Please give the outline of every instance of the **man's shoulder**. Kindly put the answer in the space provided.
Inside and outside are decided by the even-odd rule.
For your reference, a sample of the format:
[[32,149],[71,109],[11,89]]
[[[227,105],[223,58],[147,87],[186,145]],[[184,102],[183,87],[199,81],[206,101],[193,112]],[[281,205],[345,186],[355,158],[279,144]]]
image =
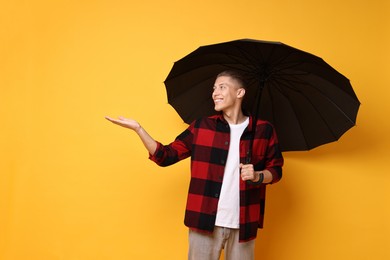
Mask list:
[[207,122],[213,122],[222,121],[224,120],[222,115],[216,114],[213,115],[201,117],[197,119],[194,120],[192,124],[197,124]]
[[262,119],[257,119],[256,124],[256,132],[260,132],[265,134],[271,136],[274,130],[274,127],[272,123],[266,120]]
[[256,124],[259,125],[268,125],[272,126],[272,123],[266,120],[262,119],[257,119],[257,120]]
[[215,115],[207,116],[208,117],[203,117],[204,120],[215,121],[221,120],[222,121],[224,120],[223,116],[220,114],[213,114]]
[[196,119],[192,122],[190,128],[197,129],[204,129],[215,130],[219,127],[216,126],[220,124],[219,123],[223,122],[223,117],[217,114],[215,115],[207,116]]

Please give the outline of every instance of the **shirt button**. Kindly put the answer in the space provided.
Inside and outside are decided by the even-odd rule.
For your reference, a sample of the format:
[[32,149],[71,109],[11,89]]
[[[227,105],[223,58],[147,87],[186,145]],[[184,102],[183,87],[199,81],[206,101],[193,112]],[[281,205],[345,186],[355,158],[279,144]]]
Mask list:
[[225,164],[225,160],[222,160],[220,161],[223,166]]
[[217,193],[215,193],[214,196],[215,198],[219,198],[219,194]]
[[230,143],[227,141],[226,140],[224,144],[227,145]]

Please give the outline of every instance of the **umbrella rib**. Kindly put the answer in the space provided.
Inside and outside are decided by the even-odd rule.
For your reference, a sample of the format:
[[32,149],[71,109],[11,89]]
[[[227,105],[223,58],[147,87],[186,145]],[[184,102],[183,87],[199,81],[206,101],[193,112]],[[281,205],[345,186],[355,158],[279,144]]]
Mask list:
[[[196,118],[192,115],[196,114],[197,110],[198,109],[194,109],[190,112],[192,113],[188,113],[188,117],[190,118],[194,118],[194,120],[198,118]],[[206,100],[202,100],[201,104],[200,104],[196,107],[200,107],[205,105],[205,103],[206,103],[210,100],[208,99],[204,99]]]
[[[186,93],[185,91],[179,94],[174,96],[174,98],[171,98],[167,101],[173,101],[179,98]],[[202,84],[202,83],[207,81],[211,79],[213,77],[209,77],[207,78],[200,80],[202,81],[197,82],[197,84]],[[210,86],[210,97],[212,93],[212,86]]]
[[[320,117],[327,127],[329,131],[336,140],[338,138],[333,131],[326,120],[324,118],[317,108],[316,107],[306,95],[302,92],[292,87],[293,85],[287,83],[287,84],[284,85],[288,87],[288,88],[294,91],[298,92],[310,103],[312,107],[317,113]],[[333,104],[335,103],[331,101],[332,105]],[[324,95],[323,95],[323,96],[327,97]],[[337,104],[336,107],[338,107]],[[321,91],[320,93],[322,94]],[[327,99],[329,100],[328,97]],[[341,111],[340,108],[339,110]],[[345,115],[344,112],[343,114]]]
[[[238,68],[231,64],[234,64],[232,63],[228,64],[218,64],[225,67],[228,69],[232,69],[237,70],[242,72],[246,72],[245,70]],[[195,83],[198,84],[202,84],[202,82],[205,82],[214,78],[215,79],[217,75],[219,72],[218,73],[210,75],[209,76],[202,79]],[[175,78],[182,76],[188,73],[191,73],[191,71],[186,71],[176,75],[175,74]],[[235,60],[236,64],[240,65],[244,65],[249,69],[251,69],[251,66],[240,63],[239,62],[238,60]],[[195,68],[192,69],[197,69],[205,67],[203,66],[205,65],[200,65]],[[180,94],[174,97],[176,98],[180,97],[183,93]],[[165,83],[166,85],[168,81],[172,79],[167,79],[166,81],[165,79]],[[232,58],[235,57],[232,55],[226,55]],[[214,64],[208,64],[211,66],[216,65]],[[210,88],[212,87],[211,85]],[[220,72],[222,72],[221,70]],[[211,96],[211,93],[210,94]]]
[[[280,83],[282,84],[288,88],[294,91],[298,92],[310,103],[313,108],[321,118],[327,127],[329,131],[335,139],[338,139],[337,135],[334,133],[332,129],[329,125],[327,121],[322,115],[317,108],[311,101],[311,99],[306,96],[304,92],[300,91],[293,87],[294,86],[288,83],[290,82],[283,82],[285,83]],[[352,120],[341,110],[337,104],[336,104],[330,99],[320,91],[316,88],[315,89],[338,109],[350,122],[354,124],[353,120]],[[278,85],[276,85],[276,88],[281,92]]]
[[[291,102],[288,98],[283,92],[280,88],[278,84],[275,84],[275,88],[279,93],[285,97],[287,101],[290,105],[290,107],[294,107],[293,106]],[[299,118],[294,109],[292,109],[293,112],[295,116],[296,120],[298,123],[300,130],[301,128],[301,133],[305,133],[304,132],[304,128],[303,128]],[[307,148],[308,147],[309,147],[308,143],[309,143],[305,135],[303,134],[302,135],[302,136],[305,142]],[[273,108],[272,110],[273,118],[275,118],[274,111],[276,110]],[[272,96],[272,92],[271,91],[269,92],[270,96]],[[274,102],[271,102],[273,105],[274,108]],[[270,98],[273,99],[273,97]],[[275,120],[274,121],[275,123]]]
[[[212,66],[219,65],[221,66],[235,68],[233,64],[234,64],[236,63],[222,64],[215,63],[211,63],[209,64],[201,64],[195,67],[191,67],[191,69],[177,74],[173,77],[172,78],[168,76],[168,78],[164,81],[166,82],[172,80],[173,78],[177,78],[182,76],[188,73],[192,73],[193,71],[198,69],[203,68],[206,66]],[[235,64],[241,65],[244,65],[240,63],[236,61],[234,61],[238,63]],[[230,65],[231,64],[233,65]]]
[[[324,93],[318,88],[314,85],[307,82],[303,82],[306,84],[309,84],[310,86],[311,87],[317,91],[317,93],[318,93],[325,98],[326,98],[326,100],[334,105],[340,113],[344,115],[344,117],[348,119],[350,123],[356,124],[355,123],[337,104]],[[305,93],[300,91],[298,92],[302,93],[304,97],[305,96],[306,99],[311,100],[304,95],[304,94]],[[295,81],[298,82],[302,83],[302,81],[298,80]],[[294,89],[291,87],[294,85],[290,85],[290,89]],[[349,94],[348,97],[350,97]],[[295,90],[297,91],[299,90]],[[313,107],[315,107],[314,105]]]
[[[297,62],[295,63],[285,67],[281,67],[277,69],[276,68],[274,69],[272,74],[277,76],[279,72],[283,71],[281,75],[288,75],[292,76],[301,75],[308,75],[313,73],[297,68],[298,64],[299,65],[305,64],[307,62]],[[338,72],[321,58],[317,56],[310,54],[308,55],[311,55],[318,60],[312,63],[324,69],[331,70],[333,70],[331,72],[339,74],[339,76],[343,78],[348,81],[348,79],[343,75]],[[339,89],[348,95],[352,97],[353,94],[356,98],[357,98],[355,93],[351,93],[347,91],[344,89]],[[294,73],[287,73],[282,70],[290,70],[288,69],[292,69],[296,72]],[[322,77],[320,78],[322,78],[327,81],[329,81]],[[318,61],[322,61],[323,62],[318,62]],[[312,75],[316,75],[315,73]]]
[[[221,70],[220,72],[208,76],[198,81],[197,81],[195,85],[202,84],[207,81],[213,79],[215,79],[218,73],[222,72]],[[232,65],[228,64],[220,64],[220,65],[225,67],[228,68],[242,71],[246,72],[244,70],[240,69],[237,68]],[[191,71],[186,71],[175,76],[175,78],[186,74],[187,73],[191,73]],[[184,92],[177,95],[176,94],[175,99],[180,97],[180,96],[184,94]],[[195,68],[192,69],[198,69],[204,67],[204,65],[200,65]],[[172,79],[168,79],[163,83],[167,84],[168,81]],[[242,65],[244,64],[239,63],[238,60],[236,60],[237,64]],[[249,69],[250,69],[250,66],[245,66]],[[216,65],[214,64],[210,64],[210,66]],[[210,86],[210,90],[212,87],[213,86]],[[210,96],[211,94],[211,89],[210,91]]]
[[[188,73],[192,73],[193,71],[198,69],[203,68],[206,66],[213,66],[218,65],[231,69],[238,70],[242,72],[248,72],[244,70],[239,68],[238,69],[236,65],[243,65],[249,70],[251,70],[252,69],[250,65],[251,64],[244,64],[239,62],[239,60],[235,59],[237,60],[233,60],[235,63],[232,62],[223,64],[214,63],[206,64],[202,64],[195,67],[192,67],[191,70],[182,72],[178,74],[177,74],[172,78],[168,78],[164,81],[165,83],[173,79],[173,78],[177,78],[182,76]],[[215,74],[211,75],[207,78],[203,80],[202,80],[198,82],[202,82],[217,76],[218,73],[222,71],[219,71],[219,72]],[[224,54],[227,56],[232,57],[230,58],[236,57],[232,55]]]

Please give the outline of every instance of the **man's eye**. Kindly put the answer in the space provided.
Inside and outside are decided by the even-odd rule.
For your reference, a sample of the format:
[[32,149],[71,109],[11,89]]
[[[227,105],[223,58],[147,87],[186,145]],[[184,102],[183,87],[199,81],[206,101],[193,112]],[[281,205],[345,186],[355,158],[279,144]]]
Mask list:
[[224,85],[220,86],[215,86],[211,89],[216,90],[217,89],[222,90],[226,88],[226,86],[222,86]]

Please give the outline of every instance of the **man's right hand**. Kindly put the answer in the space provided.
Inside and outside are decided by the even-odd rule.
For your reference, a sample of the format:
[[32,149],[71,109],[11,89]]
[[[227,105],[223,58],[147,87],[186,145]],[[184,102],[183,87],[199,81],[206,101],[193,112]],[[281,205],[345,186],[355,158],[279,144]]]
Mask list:
[[135,120],[122,117],[119,117],[116,119],[106,116],[105,118],[111,122],[115,124],[119,125],[123,127],[128,128],[137,132],[141,129],[141,125],[136,121]]
[[138,122],[132,119],[128,119],[123,117],[118,117],[118,119],[116,119],[106,116],[105,118],[111,122],[118,125],[132,130],[136,132],[141,139],[144,145],[150,154],[154,154],[157,148],[157,143],[141,126]]

